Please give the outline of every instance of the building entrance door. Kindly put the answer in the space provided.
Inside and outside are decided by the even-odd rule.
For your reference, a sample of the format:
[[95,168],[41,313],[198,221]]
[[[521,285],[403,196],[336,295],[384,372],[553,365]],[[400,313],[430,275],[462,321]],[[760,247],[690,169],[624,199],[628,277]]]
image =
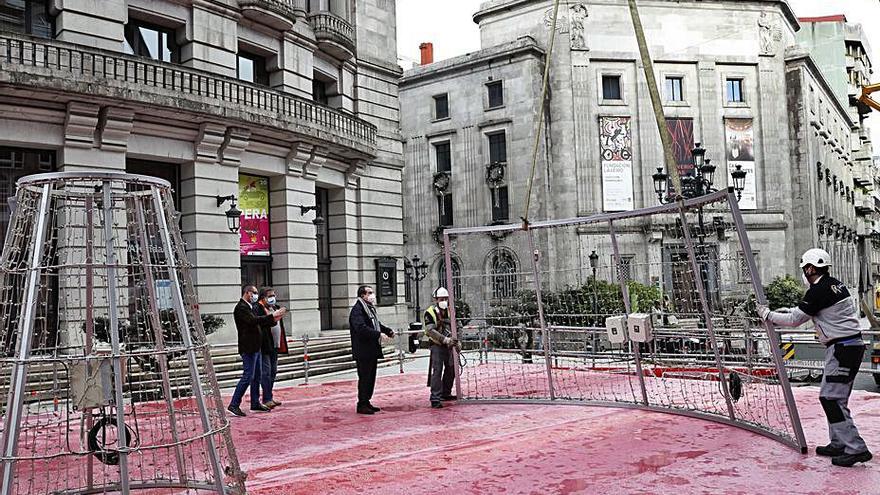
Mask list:
[[329,330],[333,328],[332,311],[331,272],[331,261],[329,243],[328,190],[321,188],[316,188],[315,195],[316,207],[316,218],[322,218],[323,222],[316,225],[317,256],[318,274],[318,300],[321,330]]
[[256,259],[252,258],[242,258],[241,263],[241,285],[253,285],[258,288],[271,286],[271,257],[265,257],[265,259]]

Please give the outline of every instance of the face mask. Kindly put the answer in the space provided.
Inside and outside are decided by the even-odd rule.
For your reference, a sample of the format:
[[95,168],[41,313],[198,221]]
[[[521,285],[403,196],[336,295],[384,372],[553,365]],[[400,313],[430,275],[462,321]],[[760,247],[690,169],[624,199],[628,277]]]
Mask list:
[[258,294],[253,294],[252,292],[250,299],[252,303],[257,303],[258,301]]
[[371,305],[375,305],[376,303],[376,298],[375,294],[370,294],[366,299],[367,302]]
[[439,301],[438,303],[438,307],[441,309],[446,310],[448,307],[448,301]]
[[272,296],[272,297],[267,298],[267,303],[271,305],[275,305],[276,301],[276,297]]

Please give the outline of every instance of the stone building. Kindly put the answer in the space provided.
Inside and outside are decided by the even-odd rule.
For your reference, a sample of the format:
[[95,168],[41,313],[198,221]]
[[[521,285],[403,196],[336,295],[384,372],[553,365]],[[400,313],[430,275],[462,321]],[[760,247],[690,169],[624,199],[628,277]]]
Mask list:
[[[880,226],[877,222],[877,215],[880,210],[877,191],[880,186],[880,177],[873,162],[873,149],[866,120],[873,110],[859,101],[862,87],[869,84],[873,73],[871,57],[872,51],[861,25],[848,22],[843,14],[821,17],[799,18],[802,28],[798,33],[797,39],[809,52],[811,57],[827,79],[837,99],[846,109],[854,125],[848,145],[852,148],[851,166],[854,171],[852,189],[858,226],[859,260],[871,260],[873,250],[880,250]],[[839,222],[833,211],[819,211],[817,219],[819,240],[822,245],[833,245],[840,241]],[[862,284],[864,288],[870,287],[872,281],[880,279],[880,268],[868,262],[860,264]],[[826,187],[833,187],[834,175],[825,178]],[[850,184],[846,183],[844,190],[848,191]]]
[[[554,2],[547,0],[495,0],[484,2],[473,18],[480,28],[482,51],[406,71],[401,81],[401,122],[407,166],[404,173],[406,252],[432,258],[432,284],[440,282],[440,247],[431,232],[445,222],[458,228],[485,225],[495,219],[489,200],[494,191],[486,170],[498,160],[492,141],[500,123],[510,144],[503,161],[506,183],[507,220],[514,223],[523,215],[524,183],[528,180],[543,66],[550,63],[550,83],[530,220],[558,219],[648,207],[659,203],[652,176],[662,163],[662,151],[626,0],[570,2],[560,7],[553,58],[546,60]],[[857,237],[861,223],[855,212],[855,185],[867,172],[854,166],[851,136],[859,129],[846,105],[836,99],[834,89],[809,55],[798,49],[796,35],[801,26],[787,2],[778,0],[716,1],[647,0],[638,3],[663,102],[680,169],[692,169],[691,149],[700,142],[715,166],[714,188],[727,188],[731,171],[738,165],[748,172],[740,204],[764,282],[785,273],[797,276],[799,253],[820,241],[817,219],[826,204],[834,208],[840,233],[833,248],[841,276],[851,287],[859,286]],[[679,299],[670,269],[682,255],[682,241],[672,237],[665,223],[646,221],[618,232],[626,277],[660,285]],[[540,246],[553,257],[553,267],[573,269],[589,266],[587,257],[595,250],[604,266],[613,264],[607,231],[584,227]],[[485,237],[480,247],[453,257],[491,278],[503,275],[511,263],[529,262],[503,256],[508,240]],[[707,270],[710,287],[742,285],[740,250],[734,240],[714,237],[706,241],[717,256],[740,261]],[[436,174],[448,170],[452,206],[438,200]],[[616,163],[602,158],[603,142],[625,135]],[[818,160],[837,181],[827,192],[818,190]],[[809,126],[808,109],[823,113],[817,128]],[[501,91],[502,108],[486,105],[494,92]]]
[[[399,324],[404,318],[401,277],[394,276],[402,250],[401,198],[402,150],[398,122],[395,5],[391,0],[108,0],[96,3],[54,0],[0,1],[0,196],[0,233],[5,231],[10,212],[5,205],[19,176],[46,171],[115,170],[161,177],[171,182],[203,312],[229,316],[244,283],[275,286],[281,303],[291,309],[287,328],[297,335],[347,327],[347,316],[358,284],[376,284],[378,259],[389,276],[380,291],[380,311],[388,323]],[[229,228],[227,215],[233,202],[242,210],[240,233]],[[234,341],[235,327],[230,324],[212,338],[218,342]]]

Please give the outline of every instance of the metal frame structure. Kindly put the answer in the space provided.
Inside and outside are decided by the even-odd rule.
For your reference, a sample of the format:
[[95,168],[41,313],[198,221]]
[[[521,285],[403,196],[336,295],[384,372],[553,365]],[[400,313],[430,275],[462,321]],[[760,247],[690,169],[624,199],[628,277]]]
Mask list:
[[[15,356],[3,359],[11,371],[3,424],[0,495],[22,494],[19,476],[39,476],[40,469],[52,469],[54,462],[82,463],[71,479],[42,480],[39,493],[82,494],[175,488],[223,494],[244,494],[244,478],[240,471],[198,311],[171,197],[171,185],[165,180],[146,176],[111,172],[66,172],[30,175],[17,181],[19,205],[24,197],[39,204],[36,217],[24,224],[32,227],[24,236],[27,242],[26,303],[11,311],[17,327],[6,326],[6,337],[16,344]],[[127,421],[144,421],[142,428],[153,427],[147,444],[130,445],[127,434],[117,434],[112,455],[117,456],[114,469],[96,472],[95,456],[102,455],[100,451],[73,448],[84,435],[63,425],[81,424],[88,430],[95,425],[94,406],[79,410],[72,403],[70,390],[54,390],[52,399],[27,399],[28,367],[37,363],[70,367],[95,361],[96,316],[100,317],[93,294],[96,290],[106,294],[106,331],[109,336],[112,385],[112,397],[105,419],[111,417],[117,432],[131,431]],[[81,344],[55,342],[48,355],[38,347],[47,343],[34,338],[40,304],[45,305],[41,282],[51,268],[72,271],[67,277],[82,277],[81,316]],[[156,399],[135,399],[131,376],[126,383],[126,368],[136,356],[152,356],[158,365],[157,388],[163,397]],[[53,405],[57,414],[60,401],[62,422],[49,424],[51,441],[69,444],[43,447],[29,443],[22,433],[43,427],[38,418]],[[80,252],[76,260],[51,261],[53,230],[76,229],[77,240],[63,249]],[[169,367],[170,351],[184,356],[189,378],[188,390],[172,389]],[[155,282],[157,272],[170,281],[172,321],[160,321],[160,305]],[[2,277],[22,277],[22,267],[12,267],[13,253],[22,253],[8,235],[0,262]],[[132,464],[133,454],[157,456],[171,468],[153,479],[143,460]],[[129,334],[122,318],[135,318],[131,304],[142,311],[147,336]],[[169,348],[163,333],[169,325],[179,334]],[[120,279],[139,284],[144,295],[139,298]],[[122,260],[125,250],[140,253]],[[137,419],[140,408],[146,409],[145,419]],[[53,207],[66,212],[53,218]],[[66,223],[73,215],[84,220]],[[27,215],[28,211],[16,211],[12,216]],[[196,361],[200,352],[206,363]],[[174,478],[166,477],[176,467]]]
[[[534,248],[533,230],[560,227],[604,223],[608,224],[616,266],[622,266],[614,223],[623,220],[660,214],[678,215],[684,226],[684,242],[693,274],[700,274],[693,241],[690,234],[686,217],[687,212],[711,203],[725,203],[730,209],[738,236],[738,241],[751,276],[751,289],[759,304],[766,304],[766,298],[734,190],[730,188],[699,197],[627,212],[597,214],[592,216],[518,224],[446,229],[443,234],[445,258],[449,267],[452,248],[450,236],[480,233],[526,231],[530,251],[533,257],[532,270],[535,282],[540,328],[544,337],[543,352],[548,372],[549,400],[531,399],[467,399],[462,395],[461,372],[458,359],[454,359],[457,395],[468,402],[491,403],[529,403],[574,404],[632,408],[676,414],[705,419],[745,429],[775,439],[806,454],[807,444],[780,350],[780,336],[768,323],[763,324],[769,340],[773,367],[778,378],[793,433],[793,439],[737,419],[724,374],[725,367],[718,353],[718,346],[703,284],[695,283],[709,339],[713,348],[714,360],[725,404],[726,416],[693,410],[674,409],[649,404],[638,344],[631,347],[641,392],[641,403],[631,403],[560,399],[555,396],[551,361],[552,357],[547,343],[548,329],[544,320],[539,260],[540,253]],[[451,270],[446,270],[446,285],[450,293],[450,319],[453,337],[458,339],[459,331],[455,314],[456,297]],[[621,270],[617,270],[626,313],[631,313],[627,285]]]

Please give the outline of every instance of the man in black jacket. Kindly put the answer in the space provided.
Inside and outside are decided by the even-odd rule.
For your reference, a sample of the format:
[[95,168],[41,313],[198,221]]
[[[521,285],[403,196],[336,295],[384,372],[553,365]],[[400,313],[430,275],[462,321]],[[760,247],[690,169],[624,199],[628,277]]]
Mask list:
[[246,390],[251,386],[251,411],[269,411],[269,408],[260,403],[259,390],[259,371],[261,364],[261,326],[271,326],[285,315],[286,310],[281,308],[263,316],[256,316],[255,309],[258,299],[258,291],[254,286],[249,285],[244,288],[242,297],[234,309],[234,318],[238,335],[238,349],[243,361],[243,373],[236,387],[231,401],[227,409],[236,416],[247,416],[240,408],[241,401]]
[[357,365],[358,381],[358,399],[356,411],[360,414],[373,414],[380,410],[369,402],[373,394],[376,377],[378,359],[383,357],[381,339],[382,333],[392,338],[394,334],[392,329],[382,324],[378,319],[374,305],[376,300],[373,289],[368,286],[360,286],[357,293],[358,298],[351,310],[349,320],[352,349],[352,353]]

